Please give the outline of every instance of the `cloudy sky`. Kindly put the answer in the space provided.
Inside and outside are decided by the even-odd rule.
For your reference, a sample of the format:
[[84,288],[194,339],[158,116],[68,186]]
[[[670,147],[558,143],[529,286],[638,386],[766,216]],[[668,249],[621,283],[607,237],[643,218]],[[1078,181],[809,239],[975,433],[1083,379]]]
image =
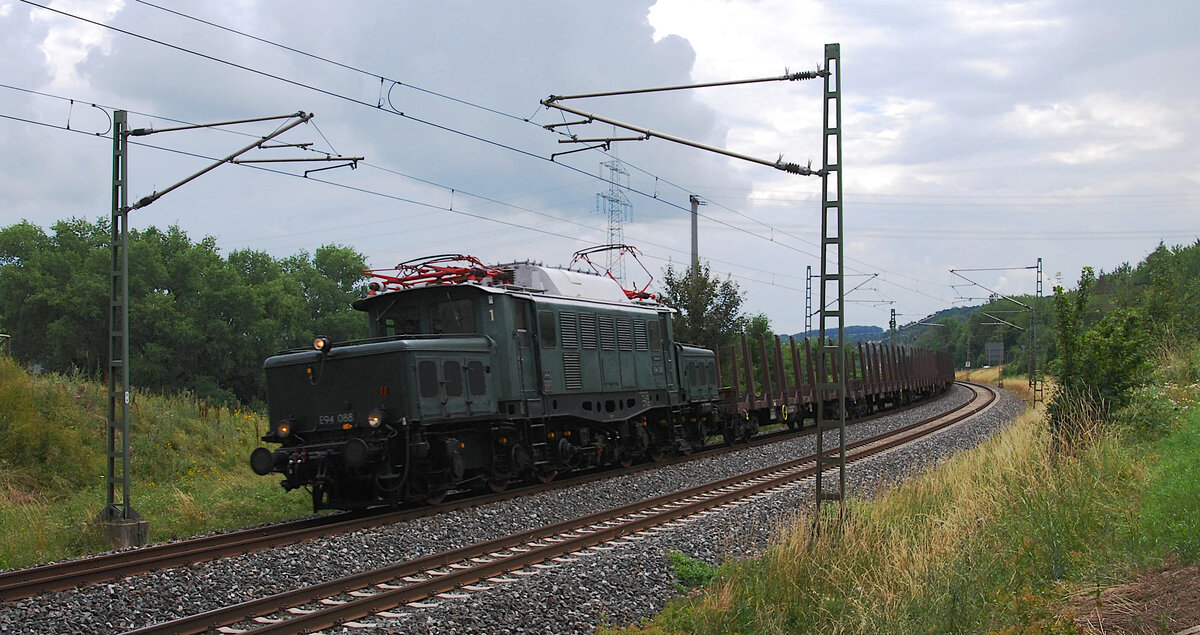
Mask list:
[[[248,248],[283,256],[333,243],[353,246],[376,268],[428,254],[465,253],[493,262],[530,259],[566,265],[574,251],[608,241],[607,216],[597,212],[597,194],[609,189],[602,163],[620,158],[631,215],[623,230],[653,275],[689,259],[689,194],[701,197],[700,251],[713,270],[741,285],[750,312],[767,314],[779,333],[804,329],[805,267],[819,268],[819,180],[654,139],[556,157],[566,130],[582,138],[614,136],[613,127],[597,123],[548,131],[541,127],[565,117],[538,104],[546,96],[773,76],[820,66],[826,43],[840,42],[842,54],[846,252],[849,324],[886,325],[894,307],[902,324],[989,293],[950,274],[949,269],[1006,269],[966,274],[994,292],[1033,293],[1037,258],[1043,258],[1047,293],[1058,275],[1071,286],[1085,264],[1106,270],[1141,259],[1158,244],[1189,244],[1200,238],[1200,151],[1196,139],[1200,121],[1200,13],[1192,3],[1095,1],[941,2],[659,0],[486,2],[352,2],[0,0],[0,225],[108,216],[111,167],[110,111],[128,109],[132,127],[159,128],[307,111],[317,116],[279,139],[324,153],[367,157],[359,166],[301,176],[308,165],[223,166],[133,214],[134,227],[179,225],[195,240],[211,234],[224,251]],[[821,83],[772,83],[568,102],[591,112],[770,161],[821,162]],[[138,137],[130,152],[131,201],[176,181],[228,154],[278,125],[260,124]],[[243,158],[316,156],[297,149],[274,149]],[[627,264],[630,280],[643,285],[647,275]]]

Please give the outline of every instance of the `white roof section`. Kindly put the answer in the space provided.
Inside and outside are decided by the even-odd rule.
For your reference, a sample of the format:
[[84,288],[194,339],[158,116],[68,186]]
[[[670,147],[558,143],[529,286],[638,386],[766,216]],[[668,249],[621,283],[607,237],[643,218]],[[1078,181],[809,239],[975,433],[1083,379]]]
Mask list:
[[624,291],[616,281],[607,277],[591,274],[530,264],[518,264],[514,272],[514,284],[528,289],[544,291],[548,295],[609,302],[631,303]]

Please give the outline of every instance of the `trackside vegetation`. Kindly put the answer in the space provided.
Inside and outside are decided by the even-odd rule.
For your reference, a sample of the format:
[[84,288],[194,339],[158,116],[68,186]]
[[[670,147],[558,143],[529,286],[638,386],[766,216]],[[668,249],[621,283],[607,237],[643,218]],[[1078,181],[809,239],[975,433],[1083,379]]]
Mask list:
[[[48,373],[33,376],[8,357],[0,355],[0,536],[0,568],[14,568],[108,549],[92,521],[105,503],[106,387],[83,376]],[[243,409],[216,406],[187,392],[166,396],[135,391],[132,403],[132,467],[134,508],[149,520],[153,542],[303,515],[310,512],[306,496],[286,496],[276,481],[253,475],[246,460],[267,425],[263,416]]]
[[[1124,583],[1141,572],[1200,563],[1200,320],[1200,242],[1187,247],[1158,248],[1141,264],[1098,276],[1086,268],[1075,291],[1057,288],[1051,300],[1054,390],[1046,408],[1031,409],[990,441],[870,500],[848,500],[845,521],[800,515],[780,526],[769,548],[757,558],[725,562],[710,570],[679,553],[669,557],[683,588],[692,590],[669,605],[660,616],[627,631],[725,633],[945,632],[1080,632],[1082,620],[1098,624],[1104,590]],[[1196,624],[1174,622],[1169,612],[1137,617],[1139,627],[1172,633]],[[970,378],[1024,387],[1024,379],[993,369]]]
[[[1095,428],[1066,447],[1050,433],[1041,412],[1031,410],[989,442],[869,501],[851,500],[844,524],[824,522],[824,531],[814,535],[812,519],[801,514],[784,526],[762,556],[709,568],[678,553],[670,558],[683,588],[691,590],[654,619],[626,632],[772,633],[835,632],[1076,632],[1068,601],[1124,581],[1134,570],[1200,559],[1200,407],[1199,365],[1188,364],[1188,375],[1163,377],[1162,387],[1135,396],[1133,410],[1152,402],[1163,425],[1155,439],[1126,425]],[[1142,414],[1126,409],[1127,425]],[[1200,346],[1187,352],[1200,363]]]

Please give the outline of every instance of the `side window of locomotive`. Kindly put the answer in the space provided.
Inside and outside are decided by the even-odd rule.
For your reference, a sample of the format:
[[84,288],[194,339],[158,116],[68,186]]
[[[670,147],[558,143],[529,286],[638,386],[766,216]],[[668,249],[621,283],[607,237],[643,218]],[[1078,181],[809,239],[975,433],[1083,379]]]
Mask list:
[[708,383],[711,385],[716,386],[718,382],[717,380],[716,373],[715,362],[707,362],[707,371]]
[[538,316],[540,341],[543,348],[555,348],[558,344],[558,340],[555,316],[552,311],[539,311]]
[[445,392],[448,397],[455,397],[463,395],[463,375],[461,365],[456,361],[448,360],[443,363],[443,371],[445,382]]
[[662,350],[662,340],[659,327],[659,323],[656,321],[647,322],[649,337],[649,342],[650,350],[654,351],[658,351]]
[[483,363],[479,361],[470,361],[467,365],[467,375],[469,390],[472,397],[486,394],[485,371]]
[[448,300],[434,304],[431,309],[431,332],[437,334],[448,334],[471,333],[475,332],[474,307],[472,301],[465,300]]
[[419,362],[418,367],[418,380],[421,397],[426,398],[438,397],[439,392],[439,384],[437,374],[436,364],[432,361],[427,360]]

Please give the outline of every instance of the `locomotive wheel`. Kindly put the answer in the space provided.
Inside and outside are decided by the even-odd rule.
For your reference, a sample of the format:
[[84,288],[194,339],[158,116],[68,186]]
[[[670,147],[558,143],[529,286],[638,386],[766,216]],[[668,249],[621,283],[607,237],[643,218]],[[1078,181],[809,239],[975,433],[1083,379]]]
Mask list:
[[431,493],[426,496],[425,502],[429,505],[435,506],[441,504],[445,499],[448,493],[449,489],[444,489]]
[[546,471],[541,471],[537,472],[536,476],[539,482],[544,484],[548,484],[554,481],[558,473],[557,470],[550,470]]
[[648,449],[648,455],[651,460],[655,462],[659,462],[663,460],[665,454],[661,447],[655,446]]

